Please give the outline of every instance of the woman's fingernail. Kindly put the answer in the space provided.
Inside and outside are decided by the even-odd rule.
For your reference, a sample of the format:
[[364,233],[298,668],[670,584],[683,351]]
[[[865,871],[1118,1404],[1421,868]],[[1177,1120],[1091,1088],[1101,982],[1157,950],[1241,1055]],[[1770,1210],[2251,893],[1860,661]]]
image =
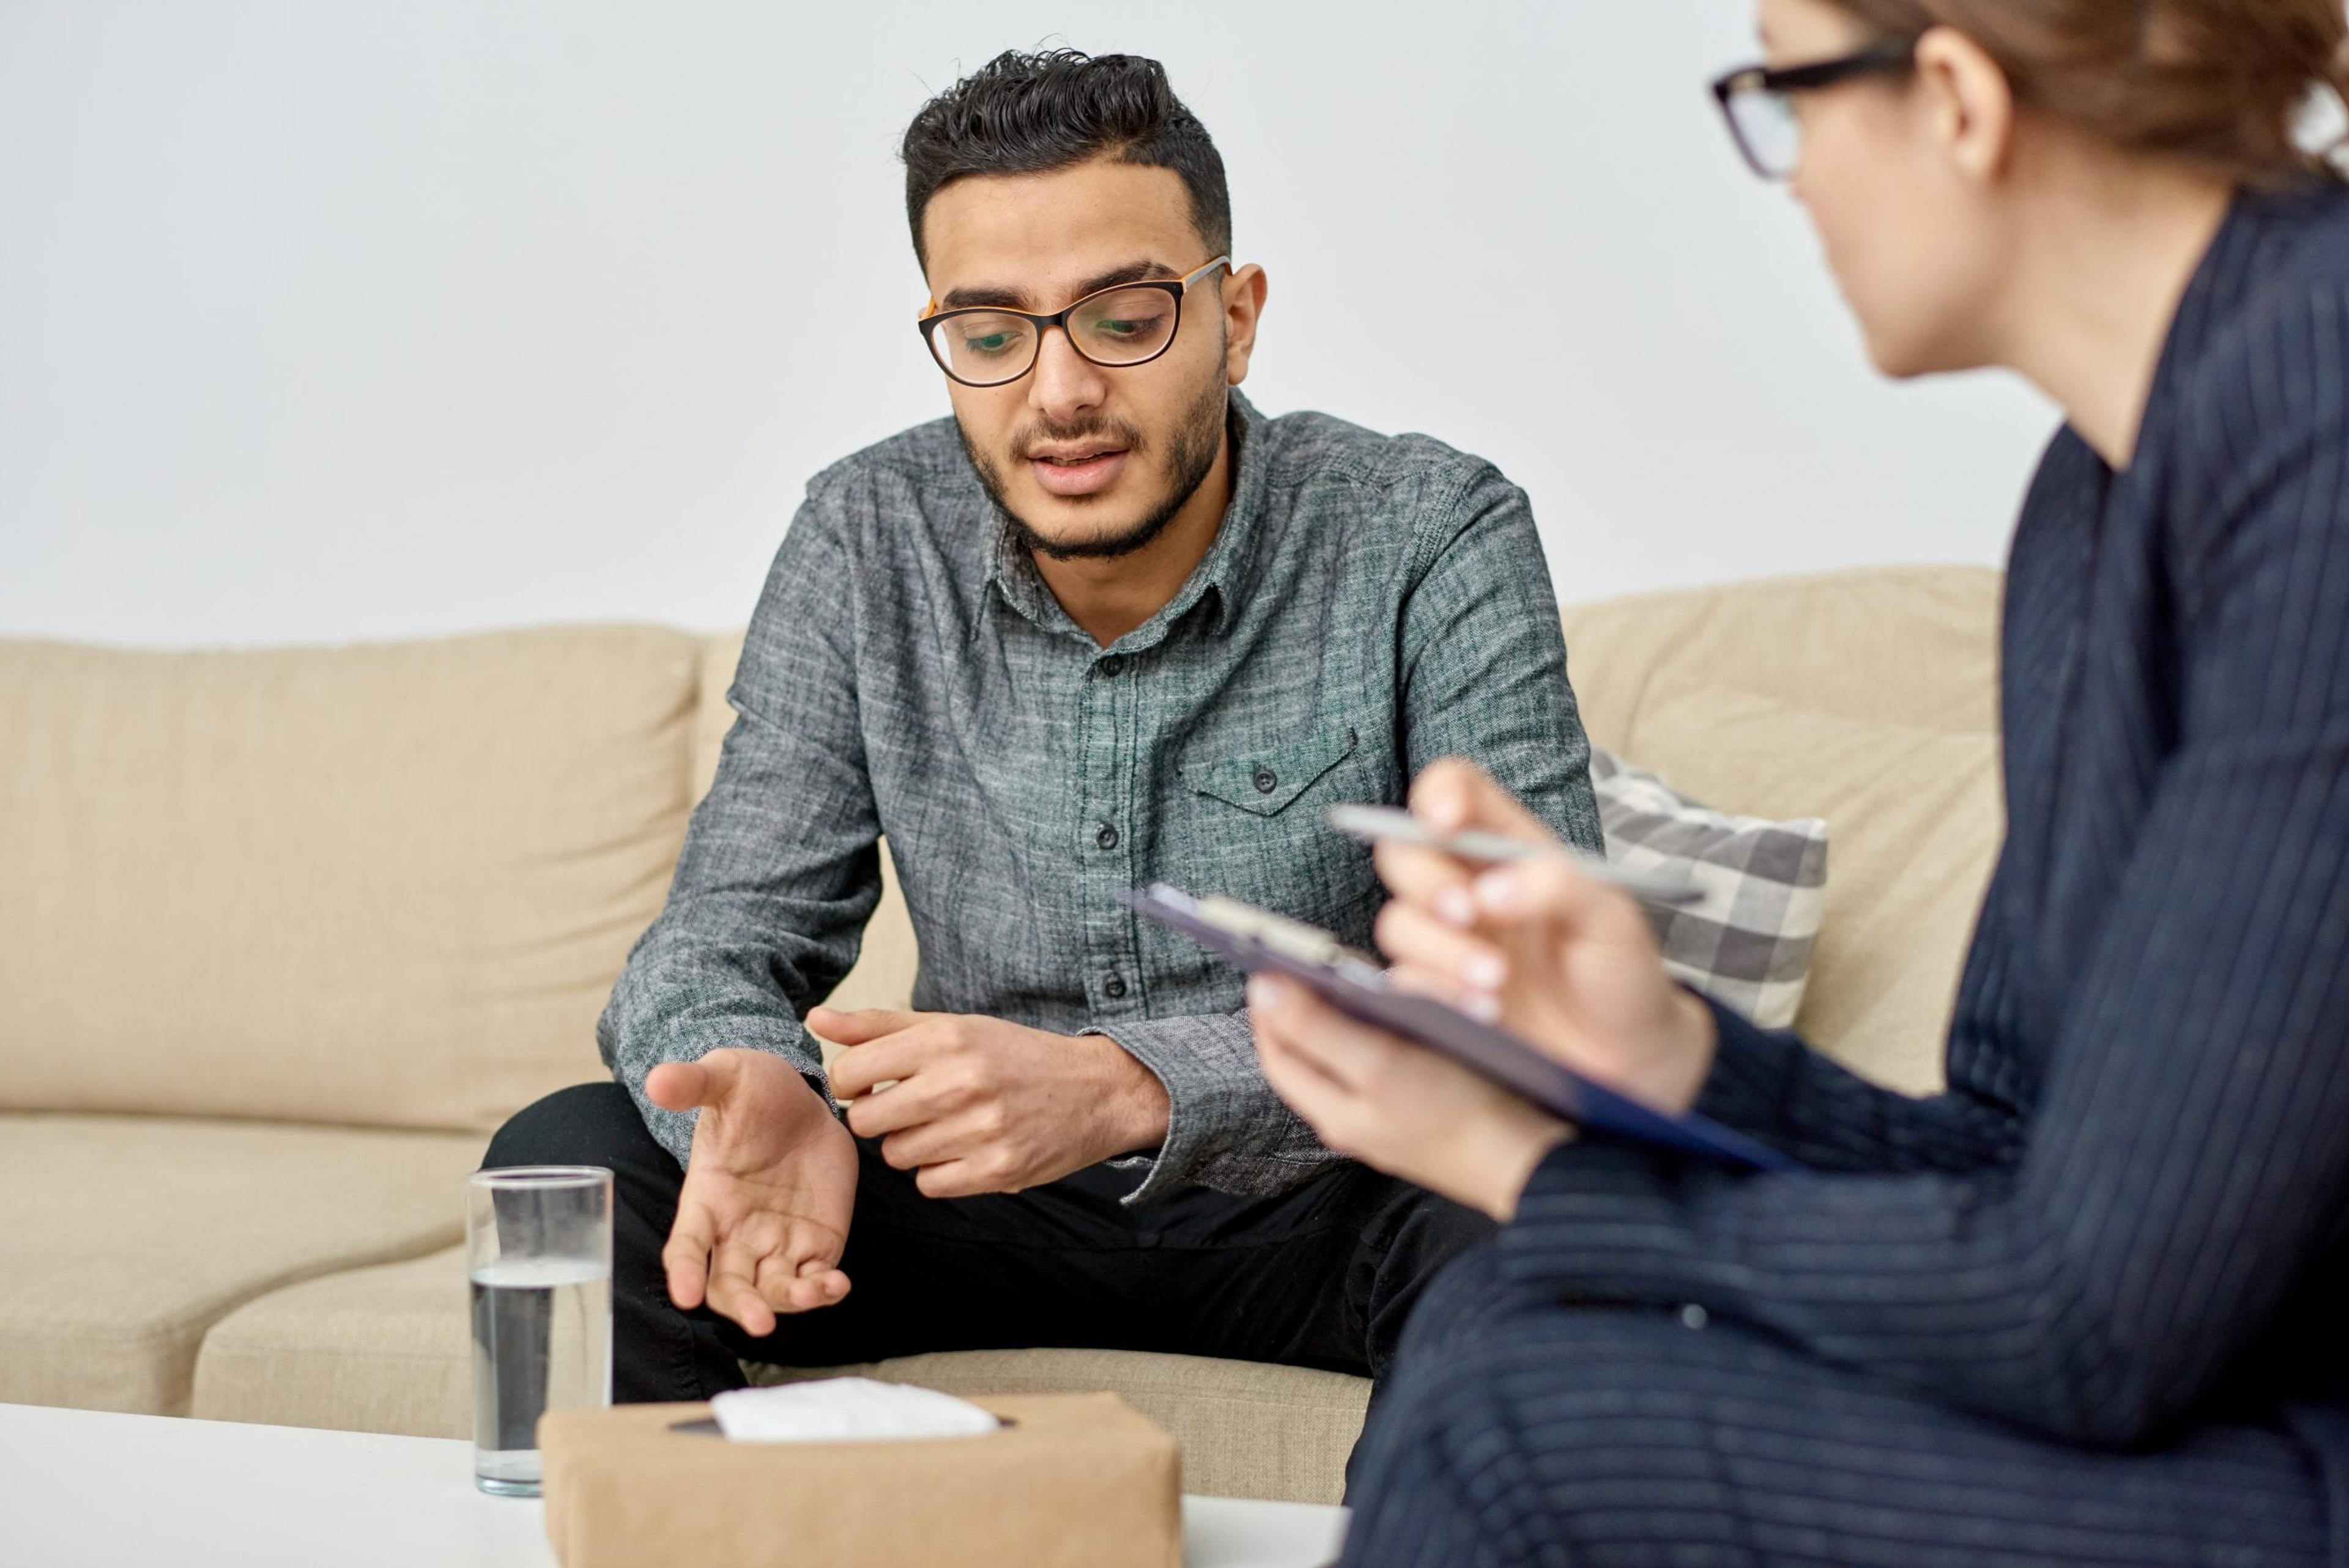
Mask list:
[[1439,918],[1454,926],[1465,927],[1474,923],[1476,913],[1475,902],[1466,890],[1455,886],[1444,888],[1436,893],[1433,902],[1433,910]]
[[1470,986],[1485,991],[1496,991],[1506,980],[1506,973],[1505,962],[1495,954],[1482,953],[1470,955],[1462,965],[1462,979]]
[[1284,981],[1269,975],[1259,975],[1251,978],[1247,991],[1251,1007],[1277,1008],[1289,997],[1289,988]]
[[1521,902],[1522,894],[1517,879],[1506,871],[1485,874],[1475,882],[1475,901],[1485,912],[1495,913],[1507,913],[1516,910]]
[[1475,991],[1465,994],[1460,1004],[1461,1010],[1473,1018],[1487,1024],[1496,1024],[1500,1021],[1503,1010],[1500,998],[1484,991]]

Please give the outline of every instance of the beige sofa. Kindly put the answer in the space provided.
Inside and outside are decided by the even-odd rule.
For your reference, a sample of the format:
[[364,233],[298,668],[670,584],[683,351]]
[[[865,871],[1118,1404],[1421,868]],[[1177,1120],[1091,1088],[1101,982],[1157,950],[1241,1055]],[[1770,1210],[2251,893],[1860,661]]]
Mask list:
[[[601,626],[326,650],[168,654],[0,641],[0,1400],[398,1432],[462,1436],[471,1416],[460,1186],[501,1119],[549,1089],[601,1076],[591,1026],[630,942],[658,910],[689,809],[709,779],[730,716],[722,697],[740,638]],[[1830,909],[1803,1022],[1820,1044],[1896,1087],[1929,1089],[1963,942],[2001,831],[1993,685],[1997,577],[1975,569],[1870,571],[1617,602],[1567,614],[1574,675],[1596,739],[1726,809],[1827,817],[1833,828]],[[1113,1387],[1184,1438],[1191,1490],[1242,1496],[1334,1500],[1366,1386],[1327,1373],[1165,1357],[1049,1350],[916,1357],[889,1373],[963,1392]],[[916,954],[895,897],[879,912],[843,998],[859,1005],[905,997]]]

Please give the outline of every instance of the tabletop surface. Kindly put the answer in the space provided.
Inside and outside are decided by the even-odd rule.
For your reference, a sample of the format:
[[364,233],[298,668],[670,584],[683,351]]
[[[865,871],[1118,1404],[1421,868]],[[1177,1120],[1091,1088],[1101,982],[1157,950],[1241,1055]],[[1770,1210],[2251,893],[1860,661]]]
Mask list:
[[[471,1486],[471,1445],[462,1441],[240,1424],[0,1404],[0,1568],[71,1568],[155,1564],[260,1568],[333,1563],[349,1568],[432,1563],[450,1568],[556,1568],[537,1501],[488,1498]],[[1185,1568],[1317,1568],[1336,1559],[1346,1512],[1327,1506],[1185,1497]]]

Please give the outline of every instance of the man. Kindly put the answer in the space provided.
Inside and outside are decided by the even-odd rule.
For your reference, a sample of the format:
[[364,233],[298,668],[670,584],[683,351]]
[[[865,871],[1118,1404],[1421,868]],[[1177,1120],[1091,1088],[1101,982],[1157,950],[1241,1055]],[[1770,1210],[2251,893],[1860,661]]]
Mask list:
[[[667,908],[635,948],[598,1031],[618,1083],[568,1089],[519,1114],[497,1137],[489,1163],[594,1162],[616,1172],[616,1397],[696,1400],[743,1381],[739,1358],[819,1367],[941,1349],[1047,1345],[1132,1347],[1382,1372],[1419,1287],[1490,1222],[1331,1155],[1268,1089],[1255,1063],[1238,975],[1116,903],[1112,892],[1157,879],[1275,908],[1366,946],[1381,893],[1368,854],[1323,827],[1329,803],[1400,800],[1415,769],[1446,754],[1474,757],[1573,841],[1596,848],[1599,831],[1547,573],[1524,497],[1488,466],[1423,438],[1385,438],[1314,414],[1266,420],[1240,397],[1268,288],[1261,268],[1234,267],[1222,161],[1154,61],[1008,53],[922,108],[904,140],[910,222],[933,300],[921,325],[955,415],[890,439],[819,475],[778,553],[729,696],[739,715],[678,863]],[[886,834],[923,955],[914,1012],[838,1012],[815,1006],[850,968],[880,887],[877,840]],[[1408,342],[1398,317],[1443,309],[1402,284],[1366,332]],[[810,1031],[847,1047],[828,1078]]]

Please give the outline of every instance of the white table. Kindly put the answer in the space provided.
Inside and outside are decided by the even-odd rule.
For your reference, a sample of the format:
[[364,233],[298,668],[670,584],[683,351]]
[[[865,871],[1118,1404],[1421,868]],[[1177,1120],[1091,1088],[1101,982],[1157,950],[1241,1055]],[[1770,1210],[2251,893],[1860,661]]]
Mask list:
[[[0,1564],[6,1568],[276,1568],[333,1563],[342,1567],[556,1568],[537,1501],[489,1498],[473,1489],[468,1442],[136,1416],[0,1404]],[[1317,1568],[1336,1559],[1346,1512],[1334,1507],[1204,1498],[1185,1498],[1185,1568]]]

